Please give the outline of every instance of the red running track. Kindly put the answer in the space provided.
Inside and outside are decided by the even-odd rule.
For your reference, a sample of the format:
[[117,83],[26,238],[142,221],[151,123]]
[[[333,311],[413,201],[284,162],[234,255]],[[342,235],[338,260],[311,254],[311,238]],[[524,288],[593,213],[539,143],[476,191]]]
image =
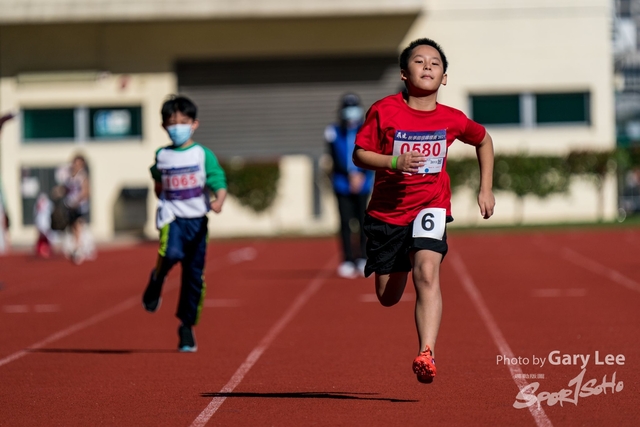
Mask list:
[[[344,280],[335,276],[337,242],[333,239],[249,240],[214,242],[210,244],[206,277],[208,291],[201,324],[195,329],[199,348],[196,354],[178,354],[175,313],[179,268],[169,276],[161,310],[153,315],[143,311],[139,300],[155,258],[156,246],[151,244],[100,252],[98,260],[75,267],[62,258],[43,261],[22,254],[0,258],[0,426],[294,426],[307,425],[330,426],[496,426],[638,426],[638,386],[640,379],[640,263],[640,230],[627,228],[585,231],[501,233],[450,233],[450,253],[442,266],[443,320],[437,347],[438,376],[432,385],[419,384],[410,369],[418,348],[413,319],[413,290],[408,286],[405,301],[390,309],[375,303],[372,279]],[[541,398],[539,407],[533,400],[517,399],[520,387],[530,391],[537,382],[538,388],[527,399]],[[587,360],[577,400],[573,393],[582,372],[580,355]],[[506,365],[500,357],[520,358],[523,364]],[[533,366],[533,356],[546,359],[544,366]],[[514,402],[534,403],[531,407],[514,408]]]

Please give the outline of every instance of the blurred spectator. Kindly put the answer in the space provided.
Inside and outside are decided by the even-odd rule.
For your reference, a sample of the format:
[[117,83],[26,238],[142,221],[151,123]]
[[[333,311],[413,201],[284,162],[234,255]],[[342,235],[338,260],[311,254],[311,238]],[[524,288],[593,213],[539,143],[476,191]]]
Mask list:
[[[6,210],[6,203],[2,183],[0,179],[0,255],[6,253],[9,249],[9,235],[8,233],[10,225],[9,217]],[[0,116],[0,132],[1,132],[3,125],[14,117],[13,113],[8,113]]]
[[7,214],[5,209],[6,205],[1,180],[0,183],[0,255],[4,254],[8,252],[9,246],[9,234],[8,234],[10,223],[9,218]]
[[[356,135],[363,122],[364,112],[359,96],[353,93],[347,93],[340,99],[337,122],[328,126],[325,130],[325,139],[328,144],[333,162],[333,167],[331,176],[333,187],[337,200],[340,218],[340,233],[343,261],[339,266],[337,272],[340,277],[353,278],[359,275],[364,275],[366,238],[363,231],[363,225],[364,215],[373,184],[373,172],[356,167],[353,162],[352,157]],[[357,230],[359,244],[354,248],[352,244],[352,227]]]
[[36,256],[39,256],[45,258],[49,258],[51,254],[51,218],[53,210],[53,203],[45,193],[40,193],[36,201],[34,208],[34,221],[38,234],[38,238],[36,242],[35,251]]
[[623,190],[622,203],[622,207],[627,214],[640,212],[640,167],[634,167],[627,172],[625,176],[625,185]]
[[80,264],[87,259],[94,259],[96,255],[94,242],[87,223],[87,218],[89,214],[90,187],[89,178],[86,161],[82,155],[75,155],[68,169],[68,174],[60,173],[59,177],[64,179],[63,189],[64,195],[64,204],[68,210],[68,224],[67,231],[71,231],[64,237],[62,249],[64,254],[76,264]]

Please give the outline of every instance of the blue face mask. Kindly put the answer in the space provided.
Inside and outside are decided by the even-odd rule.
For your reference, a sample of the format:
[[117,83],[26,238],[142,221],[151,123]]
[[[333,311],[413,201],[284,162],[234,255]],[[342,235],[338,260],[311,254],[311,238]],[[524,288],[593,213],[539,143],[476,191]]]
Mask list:
[[341,109],[341,119],[350,122],[358,122],[362,120],[363,116],[363,108],[359,106],[351,106]]
[[170,138],[174,145],[178,147],[182,145],[190,139],[193,132],[191,124],[177,124],[175,125],[167,126],[166,129]]

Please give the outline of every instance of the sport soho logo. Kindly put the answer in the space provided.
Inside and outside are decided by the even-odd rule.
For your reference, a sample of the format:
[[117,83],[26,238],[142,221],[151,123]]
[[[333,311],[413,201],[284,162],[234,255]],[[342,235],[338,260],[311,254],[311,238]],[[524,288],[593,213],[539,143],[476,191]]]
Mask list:
[[545,401],[549,407],[558,404],[570,403],[577,406],[580,399],[603,394],[613,394],[621,392],[624,387],[623,381],[616,381],[616,372],[614,371],[609,381],[606,373],[600,382],[595,378],[585,380],[588,364],[592,359],[595,366],[621,366],[625,364],[625,358],[623,354],[614,355],[610,354],[602,355],[596,350],[593,355],[589,354],[562,354],[558,349],[550,352],[546,358],[534,356],[530,359],[526,357],[509,357],[501,354],[496,357],[496,364],[511,365],[531,365],[542,367],[546,363],[553,365],[580,366],[581,372],[568,382],[568,387],[555,392],[545,391],[538,391],[541,383],[537,382],[529,383],[519,391],[513,404],[514,409],[523,409],[536,404],[540,406]]

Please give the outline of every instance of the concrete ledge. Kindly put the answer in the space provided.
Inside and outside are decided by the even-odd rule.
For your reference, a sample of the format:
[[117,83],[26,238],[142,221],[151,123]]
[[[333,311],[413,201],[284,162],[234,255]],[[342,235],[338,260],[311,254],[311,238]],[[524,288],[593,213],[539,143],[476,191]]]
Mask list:
[[217,18],[225,19],[254,17],[259,18],[280,17],[327,16],[416,14],[424,7],[422,0],[351,0],[347,2],[340,0],[254,0],[250,1],[216,0],[185,0],[180,2],[160,0],[141,0],[133,1],[111,0],[16,0],[0,0],[0,24],[77,22],[177,20],[197,20]]

